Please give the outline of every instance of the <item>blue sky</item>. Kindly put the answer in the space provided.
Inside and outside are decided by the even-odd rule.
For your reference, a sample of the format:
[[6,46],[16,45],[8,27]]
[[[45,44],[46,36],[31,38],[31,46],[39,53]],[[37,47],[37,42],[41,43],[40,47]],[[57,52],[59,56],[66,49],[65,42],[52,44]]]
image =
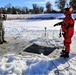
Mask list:
[[[54,4],[55,0],[0,0],[0,7],[4,7],[6,5],[10,3],[11,4],[13,5],[11,6],[22,6],[20,7],[25,6],[29,8],[32,8],[32,4],[36,3],[38,6],[43,6],[45,8],[46,1],[47,3],[48,1],[52,2],[52,5]],[[53,7],[54,7],[55,6],[53,6]]]
[[32,8],[32,4],[36,3],[39,7],[40,6],[44,7],[45,10],[46,6],[45,8],[46,4],[45,6],[46,2],[48,2],[48,1],[52,3],[52,7],[55,9],[57,9],[55,5],[54,4],[56,0],[0,0],[0,7],[4,7],[6,5],[10,3],[11,4],[13,5],[11,6],[18,6],[23,7],[24,6],[30,8]]

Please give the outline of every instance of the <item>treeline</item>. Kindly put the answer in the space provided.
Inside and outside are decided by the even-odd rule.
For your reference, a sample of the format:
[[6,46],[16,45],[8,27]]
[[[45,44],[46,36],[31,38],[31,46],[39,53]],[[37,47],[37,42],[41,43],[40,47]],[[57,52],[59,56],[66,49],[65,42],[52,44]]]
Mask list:
[[32,7],[32,9],[28,9],[30,8],[24,6],[24,7],[17,6],[15,7],[10,4],[8,4],[4,7],[1,7],[0,10],[1,11],[5,14],[34,14],[47,13],[55,12],[57,11],[53,11],[51,5],[50,1],[49,3],[48,1],[46,4],[46,10],[44,12],[44,7],[41,6],[40,8],[37,4],[33,4]]
[[[41,14],[41,13],[56,13],[59,12],[60,13],[63,12],[63,10],[65,8],[65,5],[66,7],[72,6],[74,10],[74,12],[76,12],[76,0],[71,0],[69,1],[69,4],[67,4],[67,0],[56,0],[55,5],[58,8],[58,10],[54,10],[52,6],[52,3],[49,2],[47,2],[46,5],[45,5],[46,7],[45,8],[46,8],[46,10],[44,10],[44,7],[41,6],[38,6],[37,4],[34,4],[32,5],[32,9],[29,9],[29,8],[24,6],[25,7],[15,6],[15,7],[10,4],[7,4],[6,6],[0,8],[0,11],[3,12],[4,14]],[[58,11],[59,10],[59,11]]]

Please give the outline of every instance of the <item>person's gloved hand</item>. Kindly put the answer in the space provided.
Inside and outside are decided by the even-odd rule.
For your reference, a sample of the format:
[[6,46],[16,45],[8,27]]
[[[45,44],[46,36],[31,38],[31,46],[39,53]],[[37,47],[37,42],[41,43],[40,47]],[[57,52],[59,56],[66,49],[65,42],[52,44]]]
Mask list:
[[59,38],[62,36],[61,31],[59,34]]
[[55,24],[54,27],[58,25],[59,24]]

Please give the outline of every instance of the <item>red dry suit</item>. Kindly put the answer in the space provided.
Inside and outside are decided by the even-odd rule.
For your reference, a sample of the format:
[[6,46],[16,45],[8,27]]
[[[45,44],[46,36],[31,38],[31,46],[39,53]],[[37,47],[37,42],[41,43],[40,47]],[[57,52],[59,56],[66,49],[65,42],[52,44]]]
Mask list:
[[66,16],[64,20],[62,21],[62,25],[61,26],[63,34],[64,40],[64,44],[66,52],[70,52],[70,45],[72,41],[73,40],[71,40],[74,33],[74,25],[75,21],[74,20],[71,16],[71,13],[69,11],[66,15],[64,12],[65,17]]

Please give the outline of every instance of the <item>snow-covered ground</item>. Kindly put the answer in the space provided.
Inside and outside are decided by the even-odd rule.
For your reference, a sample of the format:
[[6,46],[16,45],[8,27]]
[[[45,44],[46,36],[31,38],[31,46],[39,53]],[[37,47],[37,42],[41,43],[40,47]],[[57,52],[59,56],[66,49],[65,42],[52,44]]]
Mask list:
[[[39,20],[34,21],[22,20],[16,20],[6,21],[4,22],[5,32],[5,38],[8,42],[9,43],[0,45],[0,75],[76,75],[76,49],[75,51],[76,47],[76,24],[75,27],[75,31],[74,35],[72,39],[73,43],[72,41],[71,48],[70,57],[66,59],[60,58],[59,58],[62,47],[61,46],[63,46],[63,37],[59,38],[59,34],[60,26],[56,27],[53,27],[54,24],[61,21],[61,20],[56,19],[54,20],[45,20],[37,21]],[[34,43],[44,46],[48,46],[51,47],[52,45],[57,47],[59,46],[61,47],[60,48],[55,50],[50,54],[47,56],[42,55],[44,54],[35,54],[31,53],[23,52],[23,50],[33,44]],[[46,37],[45,34],[45,27],[47,28],[46,31]],[[19,54],[20,53],[22,54]]]

